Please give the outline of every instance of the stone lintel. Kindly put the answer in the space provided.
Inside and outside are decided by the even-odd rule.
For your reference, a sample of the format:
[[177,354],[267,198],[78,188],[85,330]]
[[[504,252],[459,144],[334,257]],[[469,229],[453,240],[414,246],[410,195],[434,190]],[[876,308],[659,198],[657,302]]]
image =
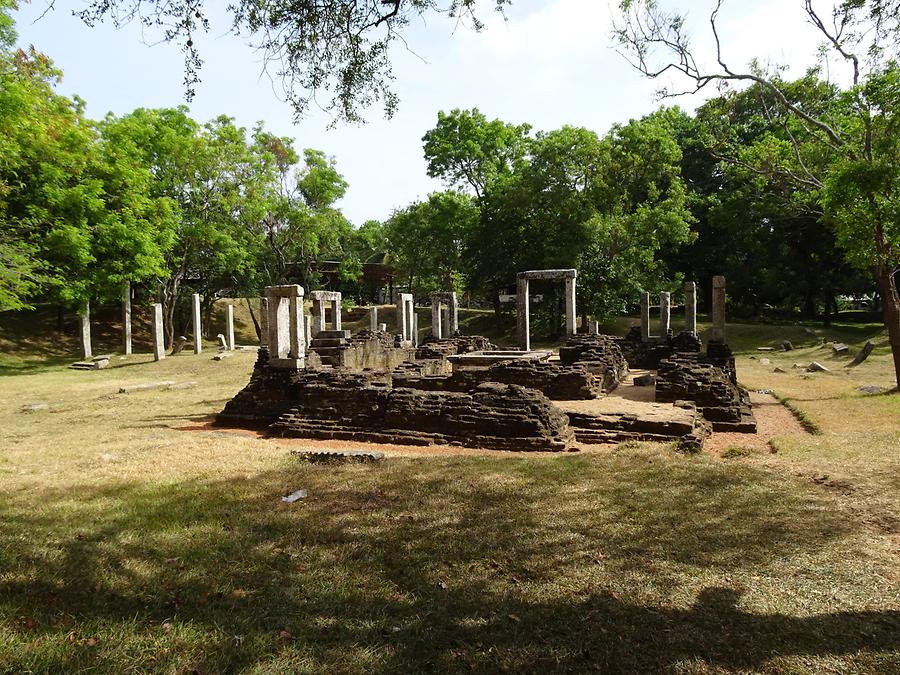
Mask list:
[[537,280],[573,279],[577,277],[577,269],[553,269],[551,270],[534,270],[518,272],[518,279]]
[[292,284],[291,285],[269,286],[265,288],[265,297],[303,297],[305,293],[301,285]]
[[342,297],[342,293],[335,291],[329,291],[320,290],[316,291],[311,291],[308,295],[309,298],[316,301],[325,302],[330,302],[341,301]]

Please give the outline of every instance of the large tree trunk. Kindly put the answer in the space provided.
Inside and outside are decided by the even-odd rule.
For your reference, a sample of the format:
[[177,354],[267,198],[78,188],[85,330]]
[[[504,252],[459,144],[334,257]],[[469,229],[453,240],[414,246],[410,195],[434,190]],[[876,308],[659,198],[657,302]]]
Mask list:
[[876,278],[882,298],[883,316],[888,332],[888,336],[893,358],[896,379],[898,387],[896,391],[900,392],[900,296],[892,269],[878,269],[876,273]]

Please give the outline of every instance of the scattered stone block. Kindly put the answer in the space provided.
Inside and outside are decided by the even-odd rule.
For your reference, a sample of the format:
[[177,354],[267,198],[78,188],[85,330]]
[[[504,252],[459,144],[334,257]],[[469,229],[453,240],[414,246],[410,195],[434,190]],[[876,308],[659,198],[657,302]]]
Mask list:
[[818,362],[814,361],[807,366],[806,369],[807,372],[831,372],[828,368]]
[[44,410],[48,410],[50,406],[46,403],[31,403],[23,406],[21,410],[23,412],[35,412]]
[[761,358],[759,361],[760,364],[766,366],[771,364],[771,363],[770,359],[766,358]]
[[289,503],[293,503],[299,500],[307,497],[307,490],[301,489],[289,494],[282,497],[282,502]]
[[223,351],[227,350],[228,346],[226,341],[225,334],[220,333],[216,336],[219,343],[218,348]]
[[844,355],[849,354],[849,346],[843,343],[832,343],[832,350],[834,355]]
[[787,372],[787,371],[779,367],[775,367],[773,370],[773,373],[779,373],[783,374]]
[[876,385],[863,385],[858,388],[858,391],[862,393],[871,395],[884,393],[883,392],[887,390],[883,387]]
[[212,360],[217,361],[221,361],[231,356],[230,352],[224,351],[220,353],[219,353],[212,357]]
[[651,386],[655,385],[656,381],[656,377],[651,374],[644,374],[646,375],[636,376],[633,380],[634,386],[644,387],[645,386]]
[[118,391],[120,394],[157,389],[167,388],[177,384],[173,381],[160,381],[160,382],[136,384],[137,385],[128,385],[120,387]]
[[782,347],[783,351],[792,351],[794,348],[792,342],[788,340],[784,340],[782,343]]
[[775,351],[775,348],[771,347],[759,347],[758,346],[757,351],[762,352],[770,352]]
[[875,347],[875,343],[871,340],[868,340],[860,352],[856,355],[852,361],[844,367],[853,367],[857,366],[867,359]]
[[373,451],[355,451],[351,450],[343,451],[334,451],[328,450],[324,451],[302,450],[300,451],[291,451],[292,455],[311,463],[318,463],[322,464],[355,462],[362,463],[371,463],[383,460],[385,456],[383,452]]
[[187,342],[187,338],[184,336],[179,336],[176,340],[172,348],[170,355],[174,356],[180,353],[183,349]]
[[197,386],[197,381],[190,381],[188,382],[173,384],[167,387],[168,390],[184,390],[191,389]]

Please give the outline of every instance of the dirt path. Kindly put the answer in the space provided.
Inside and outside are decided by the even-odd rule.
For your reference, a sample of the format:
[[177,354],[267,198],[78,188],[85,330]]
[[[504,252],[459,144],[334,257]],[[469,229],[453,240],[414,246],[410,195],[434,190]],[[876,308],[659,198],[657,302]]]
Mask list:
[[728,447],[737,446],[757,450],[769,450],[769,442],[773,437],[794,434],[804,435],[808,433],[788,409],[770,394],[751,392],[750,396],[753,407],[753,412],[757,422],[757,430],[755,434],[720,432],[715,433],[705,442],[704,449],[717,454]]

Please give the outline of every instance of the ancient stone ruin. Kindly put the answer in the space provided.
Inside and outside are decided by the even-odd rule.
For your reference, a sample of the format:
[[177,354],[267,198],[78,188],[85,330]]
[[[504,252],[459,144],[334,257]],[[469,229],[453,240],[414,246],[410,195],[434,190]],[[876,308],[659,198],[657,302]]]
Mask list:
[[[642,298],[642,326],[622,337],[575,331],[575,270],[537,270],[519,274],[521,350],[501,350],[481,336],[460,334],[455,293],[436,293],[431,296],[432,329],[419,346],[413,295],[400,293],[396,304],[397,334],[386,333],[375,310],[369,310],[369,326],[355,334],[341,328],[340,293],[314,290],[312,316],[303,316],[304,289],[297,285],[266,288],[262,325],[267,328],[250,381],[216,418],[219,425],[262,428],[274,435],[409,444],[449,444],[508,450],[560,451],[584,444],[642,440],[672,441],[687,449],[699,449],[712,429],[751,431],[756,429],[746,392],[737,385],[732,355],[724,341],[724,279],[713,302],[721,302],[719,340],[711,342],[704,353],[696,332],[696,290],[692,283],[686,289],[686,329],[674,335],[668,321],[660,321],[666,332],[653,338],[648,332],[649,295]],[[531,351],[528,333],[528,281],[532,279],[562,279],[566,282],[567,338],[557,357],[549,350]],[[619,410],[615,393],[632,368],[656,369],[655,402],[633,403]],[[670,311],[670,297],[665,293],[660,302],[661,313]],[[331,325],[326,327],[325,302],[331,305]]]

